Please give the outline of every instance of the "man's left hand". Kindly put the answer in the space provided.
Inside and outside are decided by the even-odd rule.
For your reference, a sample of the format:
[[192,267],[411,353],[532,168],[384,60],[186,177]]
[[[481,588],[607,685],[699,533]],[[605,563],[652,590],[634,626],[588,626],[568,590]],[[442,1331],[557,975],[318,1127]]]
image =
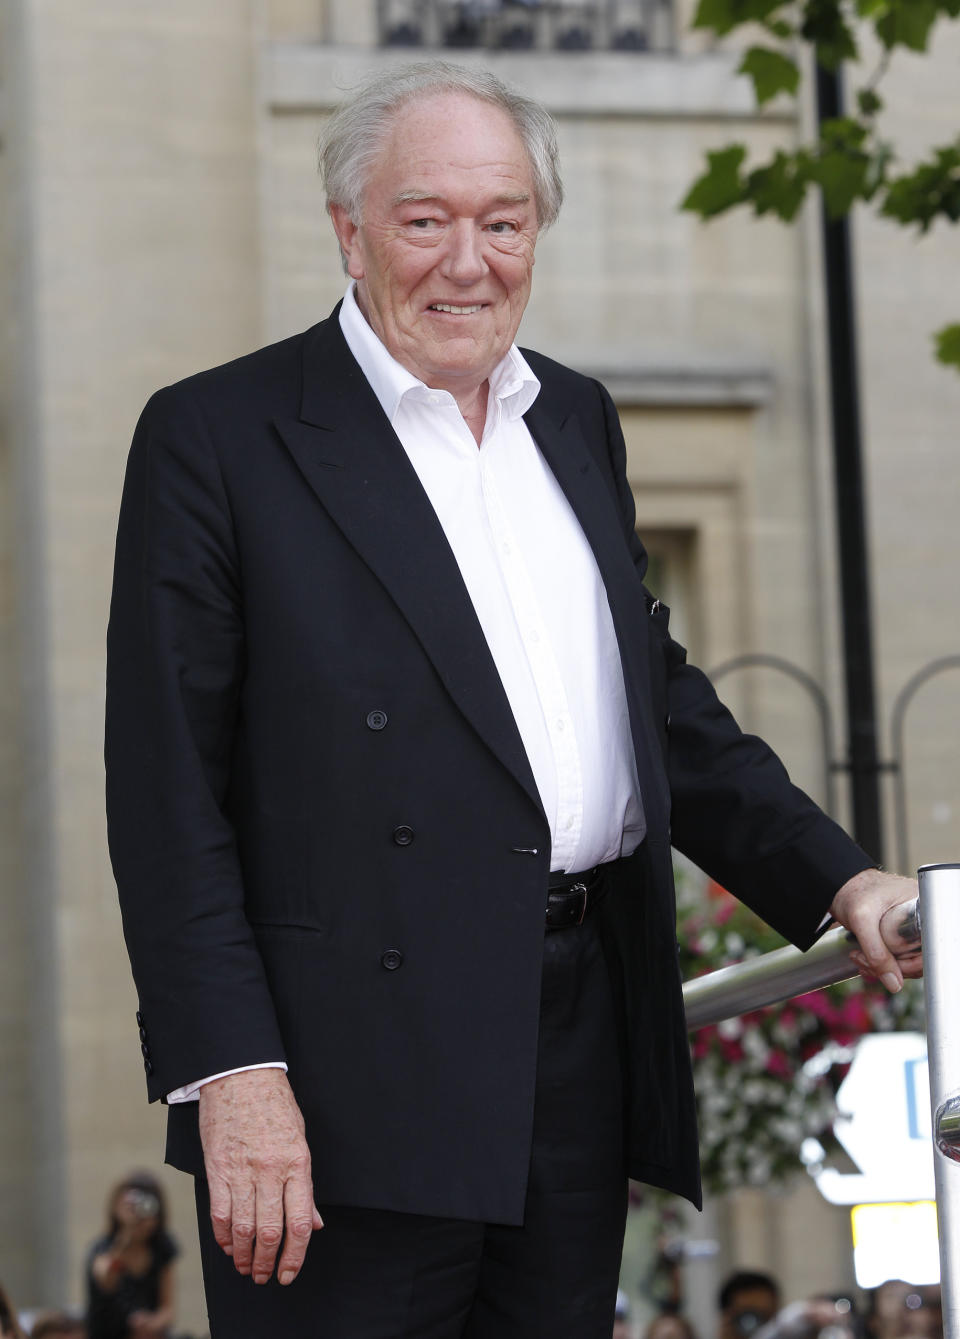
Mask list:
[[919,940],[905,941],[898,932],[904,913],[897,910],[918,897],[917,880],[870,868],[859,873],[840,888],[831,905],[830,914],[854,935],[860,947],[850,954],[861,974],[869,979],[878,978],[891,994],[900,991],[905,977],[921,977],[922,961]]

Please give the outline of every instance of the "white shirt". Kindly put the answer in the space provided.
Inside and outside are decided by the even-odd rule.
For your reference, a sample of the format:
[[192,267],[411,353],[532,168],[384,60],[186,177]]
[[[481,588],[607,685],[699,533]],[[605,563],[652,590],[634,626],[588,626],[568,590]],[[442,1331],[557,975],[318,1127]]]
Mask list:
[[[508,698],[534,777],[551,833],[551,870],[580,871],[633,851],[645,832],[620,656],[605,589],[592,551],[563,492],[536,445],[522,417],[537,397],[541,384],[514,345],[491,374],[485,427],[479,448],[451,393],[427,387],[393,358],[361,314],[350,285],[339,318],[344,337],[409,458],[436,513],[455,558]],[[168,1101],[190,1100],[207,1079],[168,1095]]]

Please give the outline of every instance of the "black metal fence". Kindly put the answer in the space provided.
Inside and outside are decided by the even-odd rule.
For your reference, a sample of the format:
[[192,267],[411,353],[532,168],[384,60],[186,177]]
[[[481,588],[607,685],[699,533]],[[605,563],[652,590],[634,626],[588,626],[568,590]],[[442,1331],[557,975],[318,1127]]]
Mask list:
[[675,49],[674,0],[598,0],[597,4],[574,0],[413,0],[378,0],[378,26],[381,45],[388,47],[580,52],[615,50],[640,53],[650,51],[667,52]]
[[[893,701],[890,726],[891,756],[879,763],[879,770],[891,777],[893,789],[894,845],[897,866],[903,873],[911,868],[908,796],[906,776],[906,754],[908,710],[921,689],[945,672],[960,670],[960,655],[953,654],[934,659],[914,673],[902,687]],[[732,673],[751,668],[767,669],[788,677],[802,688],[815,706],[822,754],[825,809],[836,817],[836,798],[835,774],[849,771],[849,761],[836,758],[833,743],[836,737],[833,715],[826,694],[818,683],[803,669],[777,656],[750,652],[723,663],[708,673],[714,684]]]

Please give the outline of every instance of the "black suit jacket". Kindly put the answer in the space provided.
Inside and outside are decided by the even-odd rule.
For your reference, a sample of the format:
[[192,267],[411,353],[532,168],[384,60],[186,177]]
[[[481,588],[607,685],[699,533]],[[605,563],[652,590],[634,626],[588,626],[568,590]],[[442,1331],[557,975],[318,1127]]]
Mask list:
[[[530,1144],[549,830],[512,713],[452,553],[413,468],[346,345],[335,316],[303,334],[157,393],[144,411],[131,449],[120,520],[109,641],[106,756],[110,845],[140,1004],[140,1026],[151,1100],[202,1076],[285,1057],[312,1144],[317,1200],[508,1223],[521,1221]],[[836,888],[870,861],[797,789],[763,743],[743,734],[667,631],[667,611],[648,596],[616,411],[600,384],[528,352],[543,388],[526,422],[580,520],[603,576],[618,637],[648,833],[604,915],[621,983],[631,1079],[630,1174],[699,1198],[693,1097],[675,948],[671,840],[796,943],[809,944]],[[170,1108],[168,1159],[193,1172],[202,1167],[194,1105]]]

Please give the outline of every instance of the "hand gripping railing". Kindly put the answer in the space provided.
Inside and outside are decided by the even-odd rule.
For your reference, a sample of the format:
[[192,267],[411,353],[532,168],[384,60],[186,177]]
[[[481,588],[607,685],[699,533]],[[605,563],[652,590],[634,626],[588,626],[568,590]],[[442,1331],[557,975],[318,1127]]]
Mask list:
[[[854,937],[843,928],[827,931],[808,951],[786,947],[744,962],[720,969],[684,983],[683,994],[688,1027],[692,1030],[852,978],[858,973],[849,956],[856,943]],[[916,951],[920,935],[917,901],[911,901],[893,909],[885,916],[882,928],[885,940],[898,953],[905,954]]]

